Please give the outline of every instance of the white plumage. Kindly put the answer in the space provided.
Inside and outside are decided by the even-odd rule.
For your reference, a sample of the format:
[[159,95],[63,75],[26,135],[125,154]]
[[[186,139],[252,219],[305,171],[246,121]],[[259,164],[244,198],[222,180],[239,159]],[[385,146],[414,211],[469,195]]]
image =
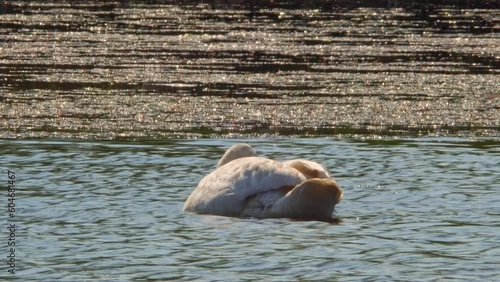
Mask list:
[[302,159],[289,161],[282,163],[257,156],[253,148],[246,144],[238,144],[231,147],[219,161],[217,169],[202,179],[196,188],[185,202],[184,210],[204,214],[211,214],[229,216],[248,216],[260,218],[277,217],[284,217],[300,219],[315,219],[322,220],[331,218],[334,207],[342,199],[342,191],[337,184],[329,175],[325,168],[314,162]]

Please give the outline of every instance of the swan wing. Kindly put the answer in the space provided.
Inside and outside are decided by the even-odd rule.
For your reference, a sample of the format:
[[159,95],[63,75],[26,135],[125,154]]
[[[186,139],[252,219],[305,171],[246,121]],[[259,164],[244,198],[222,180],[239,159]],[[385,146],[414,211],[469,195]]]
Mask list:
[[188,198],[184,206],[184,210],[198,213],[224,215],[237,216],[241,215],[245,208],[247,199],[252,196],[286,186],[295,186],[303,182],[305,178],[299,171],[281,163],[269,159],[258,157],[247,157],[234,160],[220,167],[202,179],[197,187]]

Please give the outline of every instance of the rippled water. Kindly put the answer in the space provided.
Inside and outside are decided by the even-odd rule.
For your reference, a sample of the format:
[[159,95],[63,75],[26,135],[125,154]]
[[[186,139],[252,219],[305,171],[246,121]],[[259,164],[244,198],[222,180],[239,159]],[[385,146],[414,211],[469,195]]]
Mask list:
[[[201,178],[215,168],[218,159],[227,147],[242,140],[178,140],[155,142],[96,142],[0,140],[3,184],[7,181],[6,169],[15,171],[17,179],[17,277],[27,281],[104,281],[175,280],[232,281],[243,280],[288,281],[416,280],[421,281],[471,280],[493,281],[499,278],[500,245],[500,144],[498,139],[421,138],[417,139],[376,140],[316,138],[312,139],[245,139],[262,155],[275,159],[308,158],[323,163],[344,189],[344,200],[336,207],[336,215],[344,221],[337,225],[320,222],[305,222],[282,219],[259,220],[196,215],[182,212],[182,204]],[[2,251],[6,249],[6,239],[3,235]],[[4,194],[1,205],[6,206],[7,200]],[[8,277],[6,271],[2,271],[0,277]]]
[[[403,1],[258,1],[259,5],[245,5],[245,1],[211,1],[202,5],[197,1],[137,1],[115,2],[35,1],[3,1],[0,7],[0,81],[0,138],[44,137],[97,139],[151,138],[225,135],[341,135],[366,134],[415,136],[422,135],[453,135],[498,136],[500,129],[500,97],[498,92],[500,57],[500,11],[493,1],[441,1],[450,3],[462,2],[462,6],[414,4],[406,6]],[[389,10],[384,2],[403,3]]]

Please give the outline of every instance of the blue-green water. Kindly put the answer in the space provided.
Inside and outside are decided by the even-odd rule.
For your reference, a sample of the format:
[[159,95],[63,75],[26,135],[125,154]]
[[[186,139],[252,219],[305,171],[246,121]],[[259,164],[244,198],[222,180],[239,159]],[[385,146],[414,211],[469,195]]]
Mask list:
[[[3,191],[1,201],[3,223],[7,221],[7,169],[16,173],[16,275],[9,274],[5,262],[0,275],[2,279],[16,277],[23,281],[197,281],[246,281],[250,280],[277,281],[452,281],[495,281],[500,276],[500,141],[496,139],[482,140],[434,138],[379,140],[321,138],[311,139],[271,139],[237,140],[219,139],[177,140],[154,142],[107,142],[0,140]],[[295,158],[312,159],[325,165],[344,190],[344,200],[336,207],[336,215],[344,221],[336,226],[321,222],[303,222],[284,219],[259,220],[196,215],[182,212],[182,204],[201,178],[213,170],[218,159],[227,147],[240,140],[250,143],[261,155],[280,160]],[[6,261],[8,231],[3,230],[2,255]]]

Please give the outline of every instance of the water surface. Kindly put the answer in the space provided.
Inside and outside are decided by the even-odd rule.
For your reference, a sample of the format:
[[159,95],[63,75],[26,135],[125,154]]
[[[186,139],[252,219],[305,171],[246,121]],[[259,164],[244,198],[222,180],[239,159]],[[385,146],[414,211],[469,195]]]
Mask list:
[[[109,139],[217,136],[322,135],[350,135],[365,134],[411,136],[498,136],[500,128],[499,63],[500,10],[488,1],[466,1],[468,5],[402,5],[388,9],[384,1],[299,1],[259,1],[259,5],[246,5],[240,1],[209,1],[203,4],[193,1],[74,2],[67,1],[3,1],[0,12],[0,81],[0,138],[64,138]],[[445,4],[465,1],[441,1]]]
[[[17,178],[17,278],[27,281],[165,281],[222,281],[260,280],[271,281],[351,281],[355,280],[376,281],[495,281],[499,278],[500,242],[500,144],[498,139],[434,138],[377,140],[322,138],[308,139],[259,138],[242,140],[210,139],[146,142],[82,142],[63,140],[0,140],[3,182],[7,181],[6,169],[15,171]],[[183,203],[200,179],[211,171],[226,148],[238,141],[250,142],[261,155],[280,160],[306,158],[318,161],[326,166],[344,190],[344,200],[336,207],[336,215],[344,221],[337,225],[320,222],[305,222],[282,219],[258,220],[189,214],[181,212]],[[7,278],[6,270],[0,276]]]

